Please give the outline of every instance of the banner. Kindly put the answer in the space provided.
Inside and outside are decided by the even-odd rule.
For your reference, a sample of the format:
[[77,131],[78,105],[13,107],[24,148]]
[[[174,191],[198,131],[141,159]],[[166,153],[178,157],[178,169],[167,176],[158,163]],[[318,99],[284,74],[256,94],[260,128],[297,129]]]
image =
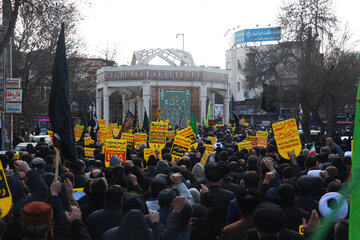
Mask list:
[[290,152],[294,150],[296,157],[300,154],[302,147],[300,139],[296,122],[294,118],[283,121],[272,124],[272,126],[277,146],[279,154],[285,159],[289,159],[288,152]]
[[105,150],[105,166],[108,167],[110,166],[110,160],[111,156],[115,155],[119,157],[123,163],[124,161],[125,163],[126,159],[127,141],[123,140],[109,140],[106,142],[107,146],[114,146],[115,143],[116,148],[110,148],[106,147]]
[[210,154],[209,154],[208,150],[207,152],[206,150],[202,156],[201,161],[200,159],[200,163],[202,166],[206,166],[205,165],[208,159]]
[[166,144],[167,130],[165,131],[150,131],[149,136],[149,144],[150,148],[155,148],[160,149],[164,148],[165,144]]
[[7,181],[1,161],[0,163],[0,204],[2,212],[0,217],[3,218],[7,215],[10,210],[12,206],[12,198],[11,194]]
[[127,142],[127,146],[131,149],[133,144],[134,136],[134,134],[126,133],[122,133],[121,138],[121,140],[126,140]]
[[[147,162],[150,156],[153,155],[156,159],[156,149],[150,148],[145,148],[144,151],[144,158],[146,161]],[[159,153],[159,159],[162,159],[161,151],[159,150],[158,149]]]
[[252,146],[252,148],[256,147],[258,144],[258,138],[255,136],[247,136],[246,141],[247,141],[251,142]]
[[84,137],[84,145],[87,146],[93,144],[94,144],[94,140],[90,137]]
[[242,149],[247,149],[249,151],[253,148],[252,145],[253,144],[249,141],[245,141],[247,142],[242,142],[238,143],[238,150],[240,151]]
[[198,144],[195,133],[193,131],[191,127],[188,127],[183,129],[178,132],[178,135],[182,136],[191,140],[191,147],[197,148]]
[[258,139],[258,146],[263,147],[267,148],[265,147],[267,147],[268,137],[268,132],[266,131],[258,131],[257,130],[256,135]]
[[94,152],[95,148],[92,148],[84,147],[84,156],[87,157],[94,157]]
[[98,124],[100,129],[102,129],[106,128],[106,120],[104,119],[98,119]]
[[173,140],[175,137],[175,132],[173,129],[172,131],[168,131],[167,134],[167,139],[169,140]]
[[150,131],[168,131],[168,123],[164,122],[151,122],[150,125]]
[[84,128],[84,126],[79,125],[75,125],[74,129],[75,139],[76,142],[79,141],[82,135]]
[[122,128],[118,129],[120,128],[114,128],[116,129],[112,129],[113,136],[117,138],[119,136],[121,129]]
[[216,137],[210,136],[209,137],[208,135],[207,140],[210,140],[212,145],[215,145],[216,141]]
[[101,137],[99,136],[101,138],[102,142],[104,142],[108,139],[113,139],[113,136],[112,131],[105,128],[105,129],[100,130],[99,132],[101,132]]
[[118,129],[118,124],[116,123],[111,123],[111,125],[110,123],[108,127],[110,128],[110,130],[117,129]]
[[214,152],[214,145],[212,144],[203,144],[203,145],[206,149],[207,152]]
[[173,156],[173,161],[175,157],[176,158],[180,158],[183,157],[186,152],[188,152],[188,150],[191,144],[191,140],[188,138],[183,137],[179,135],[177,135],[174,140],[171,150],[170,154]]
[[147,141],[147,134],[145,133],[135,133],[134,138],[134,148],[137,149],[135,148],[140,148],[140,144],[143,143],[145,143],[146,145]]

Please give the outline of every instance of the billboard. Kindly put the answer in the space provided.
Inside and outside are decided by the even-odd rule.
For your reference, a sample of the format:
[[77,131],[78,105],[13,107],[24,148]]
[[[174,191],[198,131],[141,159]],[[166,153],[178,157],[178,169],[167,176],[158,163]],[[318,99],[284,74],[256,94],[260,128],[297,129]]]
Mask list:
[[279,27],[275,27],[271,28],[263,28],[249,29],[245,29],[235,32],[230,40],[230,45],[232,46],[238,44],[249,42],[271,41],[276,41],[280,40],[281,34],[281,28]]
[[165,89],[159,89],[159,105],[162,110],[162,119],[169,119],[172,126],[178,125],[182,114],[183,122],[185,122],[191,118],[191,90]]

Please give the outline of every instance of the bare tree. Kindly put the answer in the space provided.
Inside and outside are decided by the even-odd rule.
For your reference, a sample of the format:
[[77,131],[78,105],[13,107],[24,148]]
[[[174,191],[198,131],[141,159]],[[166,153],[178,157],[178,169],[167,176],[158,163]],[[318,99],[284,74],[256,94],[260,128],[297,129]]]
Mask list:
[[[300,120],[302,125],[306,142],[310,142],[310,131],[309,127],[310,113],[320,125],[324,133],[324,125],[319,116],[321,108],[327,108],[328,125],[327,134],[332,137],[336,113],[336,102],[340,102],[348,93],[345,88],[352,89],[358,76],[358,60],[347,46],[344,39],[338,41],[334,39],[337,28],[337,19],[331,9],[331,0],[295,0],[289,3],[287,1],[281,9],[278,19],[283,32],[283,43],[270,47],[250,50],[255,56],[256,61],[246,61],[244,72],[247,77],[247,88],[258,88],[264,83],[279,87],[278,105],[288,102],[290,96],[296,104],[301,106],[303,113]],[[337,90],[344,89],[343,93]],[[345,36],[349,36],[345,31]]]

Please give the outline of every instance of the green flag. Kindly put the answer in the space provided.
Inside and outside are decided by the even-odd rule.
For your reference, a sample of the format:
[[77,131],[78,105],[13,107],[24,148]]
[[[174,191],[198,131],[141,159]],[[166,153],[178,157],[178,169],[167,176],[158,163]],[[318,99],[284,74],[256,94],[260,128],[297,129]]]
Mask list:
[[[358,175],[360,168],[360,81],[359,83],[358,90],[356,100],[356,110],[354,123],[353,138],[352,166],[352,171],[351,169],[352,177],[352,182],[358,180]],[[354,186],[351,192],[351,204],[349,223],[349,239],[352,240],[359,239],[360,235],[360,230],[359,226],[360,218],[360,185],[355,183],[354,182]]]
[[208,109],[206,118],[205,123],[207,128],[209,126],[209,122],[208,121],[210,120],[211,114],[211,100],[209,100]]
[[195,112],[193,112],[192,117],[190,121],[189,125],[192,129],[196,136],[198,135],[198,131],[197,127],[196,120]]

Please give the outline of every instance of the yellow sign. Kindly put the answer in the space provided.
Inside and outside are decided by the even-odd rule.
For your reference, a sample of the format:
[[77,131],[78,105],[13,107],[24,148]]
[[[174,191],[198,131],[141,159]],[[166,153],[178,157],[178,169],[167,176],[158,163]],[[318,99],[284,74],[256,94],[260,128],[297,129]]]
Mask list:
[[245,122],[245,119],[241,119],[240,122],[241,120],[241,125],[242,125],[247,127],[249,124]]
[[200,164],[203,166],[205,166],[206,163],[210,154],[209,153],[208,151],[205,151],[202,156],[201,161],[200,159]]
[[14,159],[18,159],[16,160],[20,159],[20,155],[16,153],[14,155]]
[[214,145],[212,144],[203,144],[203,145],[206,149],[207,152],[214,152]]
[[279,154],[284,158],[286,159],[290,159],[288,155],[288,152],[290,152],[294,150],[296,157],[300,154],[302,147],[300,139],[296,122],[294,118],[283,121],[272,124],[272,126],[277,146]]
[[250,151],[253,147],[252,148],[252,143],[249,141],[245,141],[247,142],[242,142],[238,143],[238,150],[240,151],[242,149],[246,149]]
[[169,140],[173,140],[175,137],[175,132],[173,129],[172,131],[168,131],[167,134],[168,141]]
[[168,123],[164,122],[151,122],[150,125],[150,131],[167,131],[168,129]]
[[191,140],[191,146],[195,148],[196,149],[198,145],[198,143],[196,137],[196,136],[193,131],[191,127],[188,127],[183,129],[178,132],[178,135],[182,136]]
[[118,129],[118,124],[116,123],[111,123],[110,125],[109,123],[109,127],[112,131],[114,129]]
[[105,166],[108,167],[110,166],[110,159],[112,155],[114,155],[118,156],[121,160],[123,163],[126,159],[127,142],[126,140],[122,140],[116,139],[114,140],[107,140],[106,143],[106,147],[104,152],[105,156]]
[[134,148],[140,148],[140,144],[143,143],[145,143],[146,145],[147,141],[147,134],[145,133],[135,133],[134,138]]
[[87,157],[94,157],[94,152],[95,148],[92,148],[84,147],[84,156]]
[[156,113],[157,122],[158,120],[159,122],[162,118],[162,109],[161,108],[157,108]]
[[252,146],[252,148],[256,147],[258,144],[258,138],[255,136],[247,136],[246,141],[247,141],[251,142]]
[[256,135],[258,139],[258,146],[263,147],[267,148],[265,147],[267,147],[268,137],[268,132],[266,131],[258,131],[257,130]]
[[6,216],[10,210],[12,206],[12,198],[10,190],[8,185],[3,167],[0,161],[0,204],[2,211],[2,213],[0,217],[2,218]]
[[304,227],[303,225],[299,225],[299,234],[304,235],[305,232]]
[[179,135],[177,135],[174,140],[171,150],[171,152],[170,152],[174,159],[175,158],[180,158],[184,156],[184,155],[188,150],[190,146],[191,142],[191,140],[187,138],[183,137]]
[[113,139],[113,136],[112,131],[107,129],[102,129],[104,130],[100,130],[102,138],[101,137],[102,142],[103,142],[108,139]]
[[166,144],[167,130],[165,131],[150,131],[149,136],[149,144],[150,148],[155,148],[160,149],[164,148],[165,144]]
[[106,120],[104,119],[98,119],[98,124],[100,129],[106,128]]
[[112,132],[114,137],[118,137],[120,133],[120,129],[118,128],[114,129],[112,129]]
[[86,146],[90,145],[94,143],[94,140],[90,137],[84,137],[84,142],[85,146]]
[[210,136],[209,137],[208,135],[207,140],[210,140],[212,145],[215,145],[216,141],[216,137]]
[[127,142],[127,146],[130,148],[132,148],[133,141],[134,139],[134,135],[129,133],[122,133],[121,138],[121,140],[126,140]]
[[[144,151],[144,158],[146,161],[146,163],[151,155],[152,155],[156,157],[156,149],[150,148],[145,148]],[[162,159],[161,152],[162,151],[158,150],[159,152],[159,159]]]
[[82,135],[84,128],[84,126],[79,125],[75,125],[74,131],[75,137],[75,141],[79,141]]

